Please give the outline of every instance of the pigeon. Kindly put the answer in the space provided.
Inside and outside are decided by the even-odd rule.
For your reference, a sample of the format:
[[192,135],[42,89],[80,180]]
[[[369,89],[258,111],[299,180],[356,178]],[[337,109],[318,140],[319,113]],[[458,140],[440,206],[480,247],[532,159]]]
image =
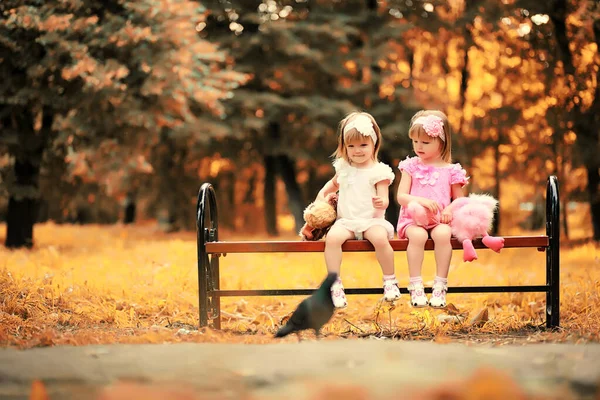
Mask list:
[[337,272],[329,273],[318,289],[310,296],[302,301],[298,306],[284,326],[279,329],[275,335],[276,338],[284,337],[292,333],[297,333],[303,330],[312,329],[319,338],[321,328],[329,321],[334,312],[334,307],[330,291],[332,286],[338,277]]

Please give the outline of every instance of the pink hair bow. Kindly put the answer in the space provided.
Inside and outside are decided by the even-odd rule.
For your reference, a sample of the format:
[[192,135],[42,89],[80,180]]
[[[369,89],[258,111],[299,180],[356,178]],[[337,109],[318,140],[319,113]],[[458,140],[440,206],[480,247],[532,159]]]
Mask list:
[[428,136],[433,137],[439,137],[443,141],[445,141],[443,122],[442,118],[434,115],[430,115],[417,118],[413,123],[413,125],[421,124]]

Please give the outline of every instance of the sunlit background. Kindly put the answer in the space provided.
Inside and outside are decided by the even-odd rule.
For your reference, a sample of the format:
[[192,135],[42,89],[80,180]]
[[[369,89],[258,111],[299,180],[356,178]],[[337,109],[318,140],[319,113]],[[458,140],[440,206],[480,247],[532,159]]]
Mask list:
[[[5,246],[0,251],[0,343],[27,347],[41,344],[122,341],[236,340],[265,342],[299,298],[236,298],[223,300],[224,332],[197,331],[197,284],[195,237],[196,195],[201,184],[208,181],[216,188],[221,239],[298,239],[303,210],[333,173],[330,155],[335,149],[338,122],[351,110],[366,110],[375,116],[384,136],[380,159],[394,168],[411,153],[407,133],[410,117],[421,108],[439,108],[448,114],[453,130],[453,160],[461,163],[471,177],[468,192],[488,192],[501,200],[494,230],[499,235],[545,234],[545,182],[549,175],[559,176],[561,198],[563,331],[536,336],[538,340],[598,340],[599,242],[600,238],[599,71],[600,7],[596,1],[468,0],[429,1],[325,0],[240,1],[142,0],[134,2],[47,2],[31,5],[23,0],[4,0],[0,6],[0,237]],[[467,340],[465,335],[496,333],[488,338],[530,337],[543,322],[544,296],[533,294],[448,296],[457,309],[455,321],[444,311],[415,311],[400,303],[394,310],[379,305],[377,296],[350,297],[350,306],[327,327],[330,337],[356,337],[384,332],[387,336]],[[222,260],[222,288],[315,287],[325,270],[321,254],[229,256]],[[506,250],[500,255],[483,251],[478,262],[466,265],[455,255],[449,284],[543,284],[545,255],[534,250]],[[381,277],[373,254],[347,254],[343,266],[347,286],[379,286]],[[395,179],[387,217],[394,225],[399,211],[394,197]],[[405,286],[405,253],[396,253],[396,266]],[[427,254],[425,276],[433,276],[433,254]]]

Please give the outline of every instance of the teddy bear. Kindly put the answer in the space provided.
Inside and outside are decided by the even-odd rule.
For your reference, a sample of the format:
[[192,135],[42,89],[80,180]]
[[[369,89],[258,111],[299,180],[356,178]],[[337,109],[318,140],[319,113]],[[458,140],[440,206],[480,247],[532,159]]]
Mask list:
[[[485,194],[471,194],[467,197],[461,197],[453,201],[452,210],[452,220],[450,224],[452,235],[461,243],[463,250],[463,260],[468,263],[478,258],[471,240],[482,236],[482,243],[487,247],[498,253],[504,246],[504,238],[491,236],[488,233],[492,225],[494,212],[499,202],[493,196]],[[433,215],[417,202],[413,201],[407,205],[407,214],[414,220],[417,225],[425,226],[437,220],[437,216]]]
[[337,196],[329,196],[329,200],[316,200],[307,206],[303,213],[305,223],[300,231],[300,235],[303,240],[317,241],[324,237],[337,218]]

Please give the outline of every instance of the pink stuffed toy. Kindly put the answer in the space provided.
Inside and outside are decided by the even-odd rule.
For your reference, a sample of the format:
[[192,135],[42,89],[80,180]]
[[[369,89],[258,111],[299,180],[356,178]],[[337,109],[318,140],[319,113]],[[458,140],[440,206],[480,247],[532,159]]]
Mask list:
[[[482,241],[485,246],[499,253],[504,246],[504,238],[489,236],[488,232],[492,226],[494,212],[499,202],[493,196],[482,194],[471,194],[467,197],[462,197],[453,201],[452,210],[452,221],[450,225],[453,236],[462,244],[463,250],[463,261],[469,262],[478,259],[477,255],[471,240],[482,236]],[[413,201],[407,205],[407,213],[415,222],[418,226],[426,226],[434,224],[439,220],[439,216],[431,213],[417,202]]]
[[490,236],[488,233],[492,225],[494,212],[499,202],[492,196],[484,194],[471,194],[467,197],[462,197],[453,201],[452,210],[452,220],[451,225],[452,233],[462,245],[463,249],[463,260],[469,262],[477,259],[477,255],[471,240],[477,237],[482,237],[482,243],[487,247],[498,253],[504,246],[504,238]]

